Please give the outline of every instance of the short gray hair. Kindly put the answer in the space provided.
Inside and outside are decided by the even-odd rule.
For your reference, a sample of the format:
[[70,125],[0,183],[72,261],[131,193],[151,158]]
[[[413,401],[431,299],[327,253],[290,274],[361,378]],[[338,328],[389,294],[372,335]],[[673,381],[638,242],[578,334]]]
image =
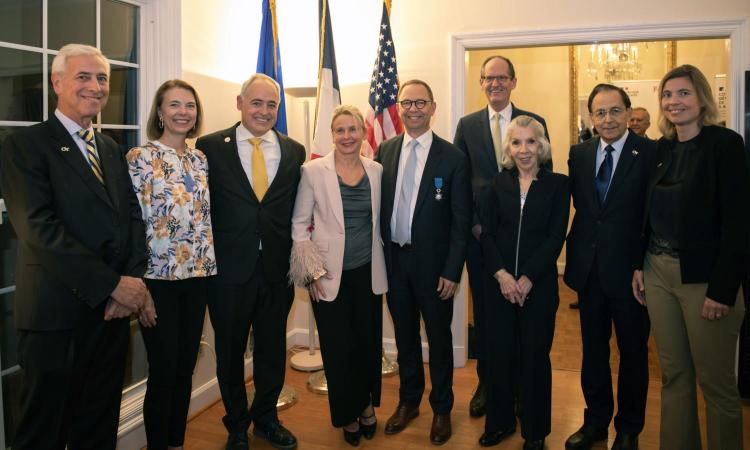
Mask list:
[[267,81],[271,82],[274,86],[277,93],[277,97],[280,101],[280,87],[277,81],[271,77],[265,74],[261,73],[255,73],[242,84],[240,93],[239,95],[244,98],[244,94],[250,85],[257,81]]
[[110,75],[110,65],[103,53],[97,48],[92,46],[81,44],[76,44],[74,43],[63,46],[53,60],[51,68],[51,74],[61,75],[65,73],[67,60],[69,57],[84,56],[86,55],[98,57],[105,65],[107,74]]

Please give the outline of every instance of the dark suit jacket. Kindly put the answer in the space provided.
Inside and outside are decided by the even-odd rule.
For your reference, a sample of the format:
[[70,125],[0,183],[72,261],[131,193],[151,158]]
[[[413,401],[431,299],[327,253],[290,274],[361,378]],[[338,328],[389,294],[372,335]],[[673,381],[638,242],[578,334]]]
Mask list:
[[106,189],[96,178],[77,145],[59,120],[54,115],[47,121],[18,131],[6,138],[0,154],[0,180],[10,219],[18,237],[15,303],[15,321],[17,328],[27,330],[62,330],[74,328],[83,303],[94,309],[107,300],[123,275],[143,277],[146,262],[145,231],[137,198],[133,190],[124,156],[115,142],[106,136],[96,132],[96,144],[104,174]]
[[[469,159],[471,170],[471,181],[475,207],[483,189],[491,185],[497,172],[498,163],[495,154],[492,138],[487,107],[463,117],[459,120],[454,138],[454,144],[466,154]],[[511,115],[512,119],[520,115],[527,115],[537,120],[543,125],[547,139],[549,138],[545,120],[540,116],[531,112],[518,109],[512,103]],[[552,161],[544,165],[548,170],[552,171]],[[478,217],[474,213],[474,224],[478,223]]]
[[236,129],[240,122],[229,128],[197,139],[196,148],[204,152],[208,161],[212,224],[218,274],[216,280],[223,283],[238,284],[246,282],[254,272],[259,250],[259,242],[263,245],[262,258],[263,274],[268,282],[278,282],[286,279],[289,268],[289,257],[292,245],[291,230],[291,220],[300,174],[300,168],[306,158],[304,146],[276,131],[281,151],[281,158],[278,170],[263,199],[259,202],[241,165],[236,142]]
[[[730,306],[734,305],[741,281],[747,274],[750,257],[750,174],[744,152],[742,136],[729,129],[717,126],[704,126],[695,140],[699,150],[698,157],[692,159],[686,171],[679,208],[677,238],[680,243],[679,254],[682,283],[708,283],[707,297]],[[651,196],[655,187],[669,168],[675,141],[662,138],[658,143],[655,168],[648,184],[644,222],[644,239],[647,243],[650,233],[649,216]]]
[[481,241],[484,265],[492,277],[500,268],[517,277],[525,275],[533,282],[535,290],[544,281],[555,293],[557,284],[557,259],[561,251],[567,229],[570,207],[570,194],[567,176],[540,169],[537,180],[533,182],[528,192],[522,216],[520,202],[520,190],[517,168],[497,173],[492,185],[484,191],[480,200],[480,215],[482,227]]
[[[453,145],[433,133],[433,139],[419,187],[412,223],[411,243],[414,251],[420,276],[419,285],[435,290],[440,276],[455,282],[459,282],[466,254],[466,248],[472,214],[471,195],[468,166],[465,156]],[[390,277],[392,265],[391,229],[390,225],[396,191],[397,172],[403,139],[402,134],[380,144],[376,158],[383,166],[381,206],[381,231],[385,246],[386,266]],[[437,201],[434,180],[438,177],[442,178],[442,199]]]
[[573,222],[567,238],[566,261],[564,280],[567,285],[579,292],[584,289],[592,270],[597,270],[604,294],[610,297],[623,299],[632,297],[631,283],[634,270],[642,264],[642,251],[643,245],[641,228],[645,195],[649,171],[653,164],[655,152],[655,143],[630,132],[625,142],[612,178],[605,203],[600,208],[595,186],[596,156],[600,138],[596,137],[571,147],[568,161],[571,190],[575,212]]

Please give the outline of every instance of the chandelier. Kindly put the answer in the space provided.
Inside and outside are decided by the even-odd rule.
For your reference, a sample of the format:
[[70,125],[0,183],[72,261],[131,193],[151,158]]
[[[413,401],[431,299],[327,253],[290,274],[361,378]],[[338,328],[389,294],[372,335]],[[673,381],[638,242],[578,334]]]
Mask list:
[[638,49],[637,45],[629,43],[620,43],[616,44],[597,44],[591,45],[589,51],[590,55],[587,67],[587,71],[588,75],[594,77],[597,81],[601,77],[609,82],[613,80],[632,80],[641,70],[641,64],[639,61]]

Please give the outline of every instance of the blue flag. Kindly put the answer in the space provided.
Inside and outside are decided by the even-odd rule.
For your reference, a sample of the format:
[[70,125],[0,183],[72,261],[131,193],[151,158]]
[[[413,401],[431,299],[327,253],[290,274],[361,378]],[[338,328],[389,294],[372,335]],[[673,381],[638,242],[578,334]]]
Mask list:
[[276,0],[263,0],[262,5],[263,14],[256,72],[265,74],[277,81],[280,87],[280,100],[276,124],[275,128],[282,133],[287,134],[287,126],[285,110],[285,99],[281,66],[280,49],[278,41],[278,31],[276,21]]

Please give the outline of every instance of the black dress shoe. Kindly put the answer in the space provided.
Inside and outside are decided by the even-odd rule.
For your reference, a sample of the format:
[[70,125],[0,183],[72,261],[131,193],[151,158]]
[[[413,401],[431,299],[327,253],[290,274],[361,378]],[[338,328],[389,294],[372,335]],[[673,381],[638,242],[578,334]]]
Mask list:
[[430,434],[430,440],[433,445],[441,445],[445,443],[450,439],[452,432],[450,414],[434,414]]
[[228,438],[226,446],[226,450],[249,450],[249,445],[247,432],[244,430],[240,432],[230,432]]
[[291,450],[297,447],[297,441],[293,434],[279,422],[272,422],[272,423],[260,425],[261,424],[255,424],[253,432],[258,437],[268,440],[271,446],[284,450]]
[[508,429],[496,431],[485,431],[479,440],[479,444],[484,447],[487,447],[496,445],[509,436],[515,433],[516,429],[515,426]]
[[619,431],[616,436],[615,440],[611,449],[614,450],[638,450],[638,434],[619,433]]
[[481,417],[485,414],[486,410],[487,389],[484,383],[480,382],[477,387],[470,402],[469,407],[470,416],[476,418]]
[[[373,438],[376,432],[377,426],[377,421],[375,418],[375,413],[371,416],[367,417],[360,416],[358,419],[359,424],[361,433],[365,438],[369,440]],[[371,419],[375,419],[373,423],[367,424],[364,423],[363,420],[369,421]]]
[[607,439],[608,433],[607,428],[600,428],[592,426],[593,425],[584,424],[578,431],[573,434],[566,440],[565,445],[566,449],[589,449],[593,443]]
[[343,429],[344,440],[349,444],[355,447],[359,445],[362,433],[361,428],[355,431],[348,431],[345,429]]
[[524,443],[523,450],[543,450],[544,446],[544,439],[540,439],[542,440],[526,440]]
[[396,410],[386,423],[385,429],[385,433],[389,435],[396,434],[402,431],[408,424],[408,423],[419,415],[419,411],[418,406],[411,406],[403,404],[399,404]]

